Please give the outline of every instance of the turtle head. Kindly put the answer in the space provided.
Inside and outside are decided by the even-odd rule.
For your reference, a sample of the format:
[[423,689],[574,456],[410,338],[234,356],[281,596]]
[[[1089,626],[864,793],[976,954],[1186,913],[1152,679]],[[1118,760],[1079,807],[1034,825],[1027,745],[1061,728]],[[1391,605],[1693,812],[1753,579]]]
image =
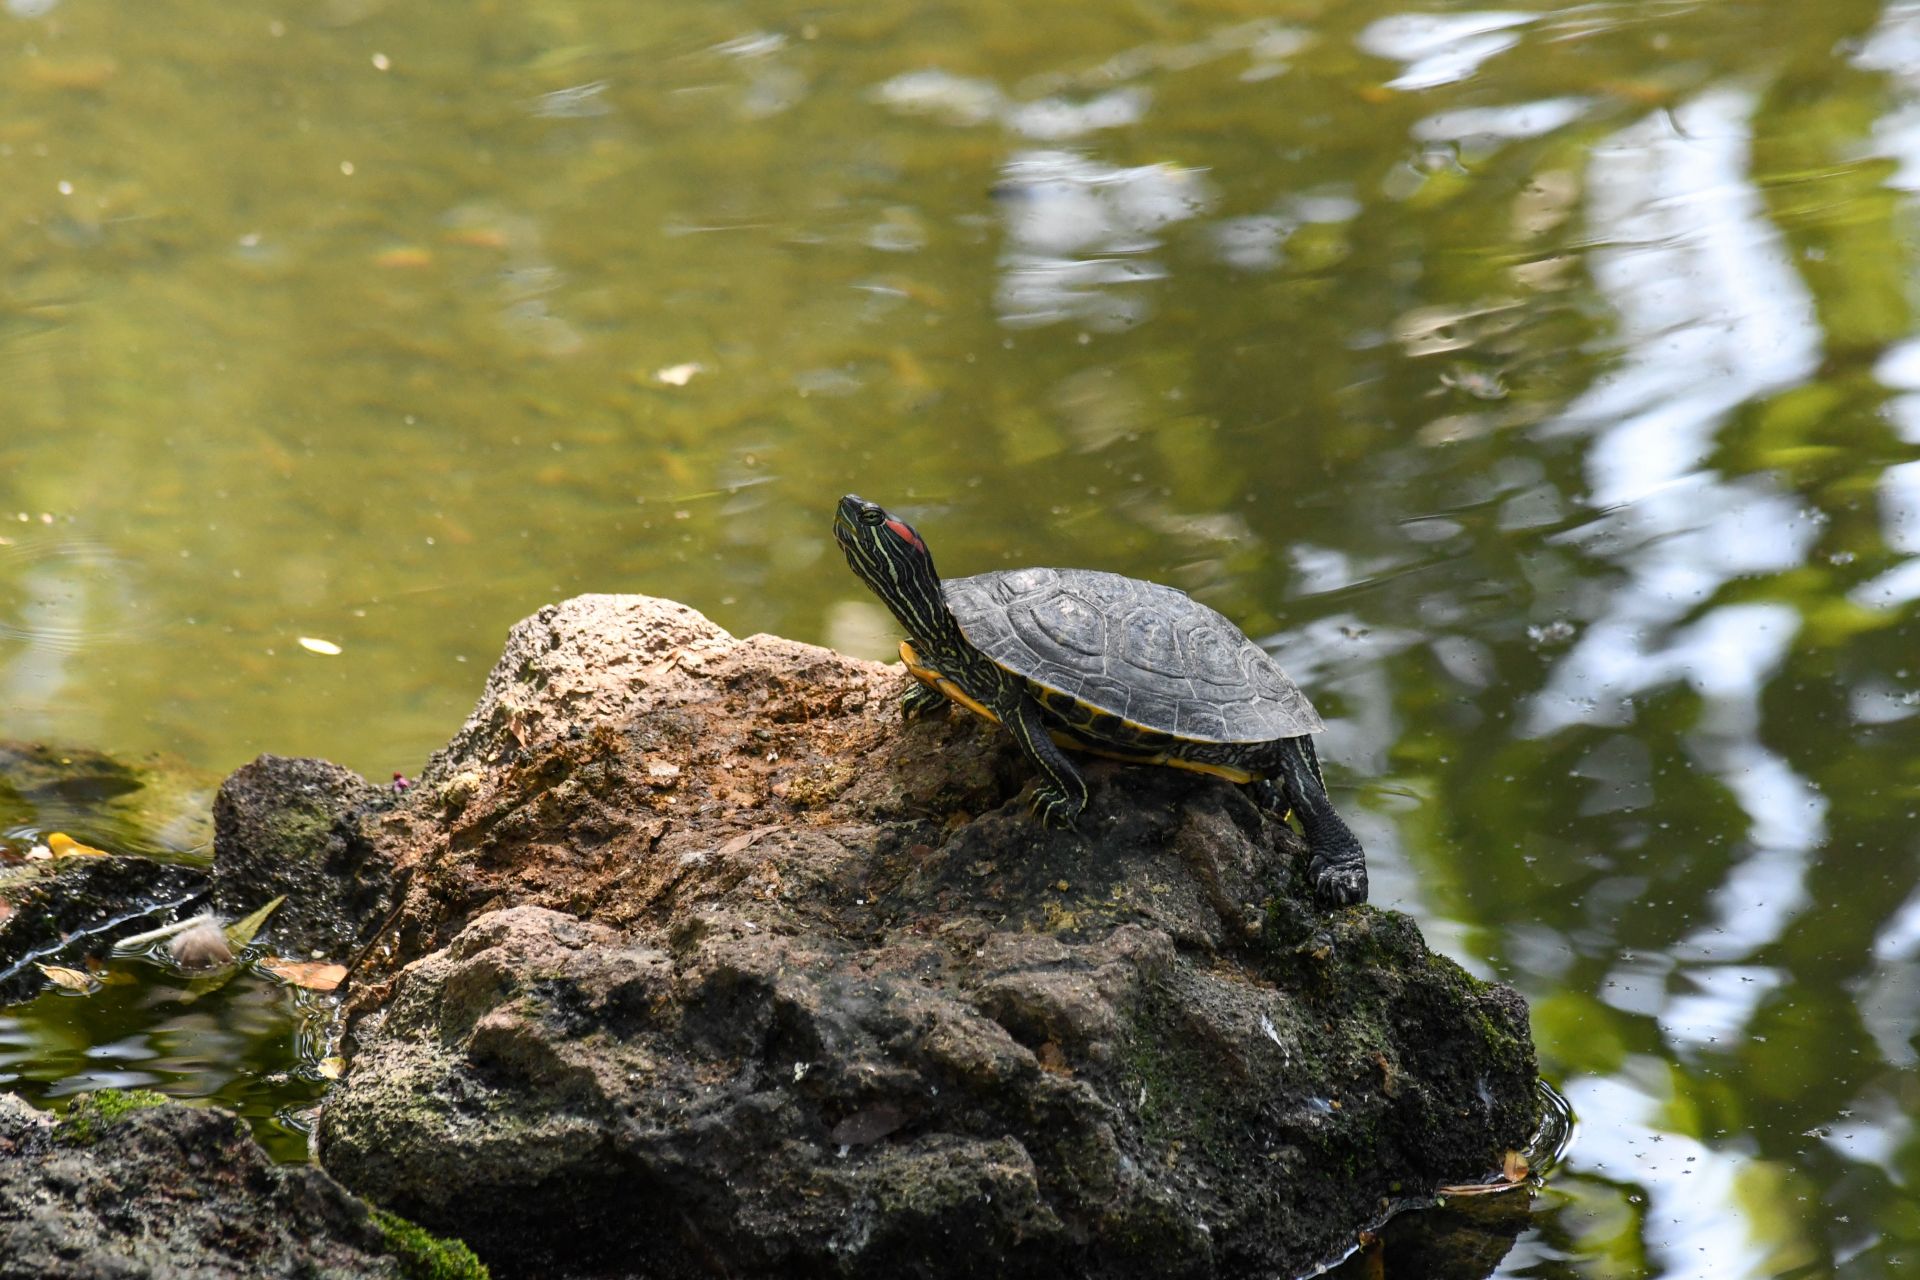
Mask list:
[[894,613],[911,633],[924,639],[951,623],[930,551],[911,525],[878,505],[851,494],[840,499],[834,521],[834,534],[853,571]]

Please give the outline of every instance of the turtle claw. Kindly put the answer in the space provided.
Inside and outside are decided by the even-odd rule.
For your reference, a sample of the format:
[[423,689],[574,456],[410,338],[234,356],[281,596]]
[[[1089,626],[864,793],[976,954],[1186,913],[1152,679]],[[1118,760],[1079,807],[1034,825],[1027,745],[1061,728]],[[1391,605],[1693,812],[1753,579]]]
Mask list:
[[1367,900],[1368,884],[1364,861],[1333,862],[1316,856],[1310,861],[1308,870],[1316,898],[1324,904],[1332,906],[1359,904]]
[[1031,801],[1031,809],[1040,819],[1044,827],[1049,830],[1073,830],[1076,826],[1078,817],[1085,805],[1084,797],[1076,798],[1051,788],[1043,787],[1036,790]]

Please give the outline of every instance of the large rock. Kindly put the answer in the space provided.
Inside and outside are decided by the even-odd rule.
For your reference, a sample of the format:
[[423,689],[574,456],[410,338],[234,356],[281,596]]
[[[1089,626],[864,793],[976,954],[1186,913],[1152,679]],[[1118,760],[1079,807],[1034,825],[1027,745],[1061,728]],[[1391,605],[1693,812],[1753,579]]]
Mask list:
[[273,1165],[233,1114],[174,1103],[133,1109],[122,1115],[86,1107],[63,1125],[11,1095],[0,1094],[0,1280],[135,1280],[144,1276],[192,1280],[374,1280],[403,1274],[367,1209],[318,1168]]
[[355,976],[348,1073],[321,1110],[321,1159],[349,1186],[472,1245],[504,1274],[683,1276],[1219,1276],[1295,1274],[1343,1251],[1392,1204],[1489,1173],[1534,1130],[1534,1061],[1521,999],[1427,952],[1411,920],[1363,906],[1326,913],[1311,904],[1300,840],[1235,786],[1193,774],[1093,765],[1091,805],[1077,833],[1046,833],[1024,810],[1030,773],[999,731],[960,716],[903,726],[896,669],[767,636],[737,641],[684,606],[636,597],[580,597],[517,625],[476,712],[400,810],[364,827],[375,853],[411,873],[399,918]]

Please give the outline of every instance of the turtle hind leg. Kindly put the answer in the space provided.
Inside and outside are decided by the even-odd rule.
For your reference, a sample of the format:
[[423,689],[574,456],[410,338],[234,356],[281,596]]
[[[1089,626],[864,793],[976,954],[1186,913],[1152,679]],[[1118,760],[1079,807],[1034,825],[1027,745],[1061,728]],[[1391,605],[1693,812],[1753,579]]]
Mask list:
[[1032,799],[1032,809],[1048,829],[1072,829],[1087,802],[1088,790],[1084,777],[1054,742],[1041,712],[1033,700],[1023,692],[997,709],[1000,720],[1012,733],[1025,756],[1043,775]]
[[1309,738],[1302,736],[1277,741],[1275,777],[1287,804],[1298,818],[1310,850],[1309,875],[1315,896],[1326,905],[1340,905],[1365,902],[1368,887],[1363,847],[1335,810],[1326,792],[1316,754]]
[[944,708],[949,701],[944,693],[932,686],[916,679],[902,697],[900,705],[903,717],[908,720],[914,720]]

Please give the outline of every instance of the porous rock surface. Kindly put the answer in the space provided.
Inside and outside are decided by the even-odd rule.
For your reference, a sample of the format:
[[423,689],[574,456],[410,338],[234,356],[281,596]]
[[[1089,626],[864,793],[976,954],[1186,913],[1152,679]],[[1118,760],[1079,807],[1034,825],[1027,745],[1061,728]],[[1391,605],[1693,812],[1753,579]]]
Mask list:
[[362,1205],[316,1167],[274,1165],[237,1118],[228,1112],[173,1103],[135,1110],[75,1134],[13,1095],[0,1094],[0,1280],[397,1280],[401,1273]]
[[0,1006],[27,1001],[48,984],[40,964],[78,967],[109,950],[114,942],[197,907],[207,895],[207,873],[193,866],[155,862],[139,857],[78,855],[45,862],[0,867]]
[[377,790],[349,769],[321,760],[282,757],[264,754],[227,777],[220,786],[213,807],[217,855],[211,880],[215,905],[229,920],[244,917],[277,895],[286,899],[271,917],[274,943],[286,954],[317,953],[343,958],[352,955],[387,914],[396,890],[390,860],[376,852],[367,833],[394,798],[391,792]]
[[1090,764],[1091,802],[1077,832],[1047,833],[1025,811],[1030,773],[1000,731],[959,714],[903,725],[900,671],[766,635],[737,641],[685,606],[641,597],[588,596],[545,609],[516,627],[472,717],[398,808],[363,822],[372,849],[408,875],[401,909],[353,976],[347,1075],[323,1104],[317,1142],[324,1165],[354,1190],[474,1247],[500,1276],[1220,1277],[1296,1275],[1342,1252],[1393,1203],[1486,1174],[1533,1131],[1535,1066],[1523,1002],[1428,952],[1411,920],[1392,912],[1313,905],[1300,840],[1231,784],[1173,771]]

